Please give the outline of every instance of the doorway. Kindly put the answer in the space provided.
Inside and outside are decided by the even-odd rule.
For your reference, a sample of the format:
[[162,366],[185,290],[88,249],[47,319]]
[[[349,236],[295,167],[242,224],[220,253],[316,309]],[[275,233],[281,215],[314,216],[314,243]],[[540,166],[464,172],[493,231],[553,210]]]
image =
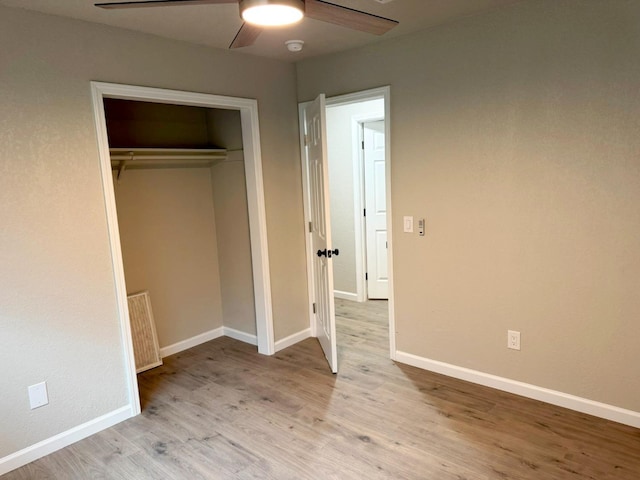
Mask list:
[[342,255],[334,259],[334,294],[336,298],[361,302],[371,299],[388,299],[388,291],[386,199],[386,178],[385,123],[384,100],[380,98],[332,106],[327,104],[327,153],[329,177],[330,212],[333,244],[340,247]]
[[[316,226],[311,220],[319,212],[318,203],[325,204],[328,211],[334,192],[327,186],[318,193],[310,180],[315,172],[323,171],[310,163],[309,146],[313,139],[325,137],[326,151],[331,150],[327,133],[331,128],[328,112],[339,107],[353,109],[346,131],[354,140],[337,148],[349,158],[346,169],[349,175],[339,176],[333,182],[349,186],[352,193],[344,195],[349,206],[341,212],[344,225],[351,225],[353,233],[353,249],[341,250],[340,257],[335,254],[323,268],[332,270],[338,259],[348,256],[354,272],[358,267],[358,273],[351,276],[357,287],[350,290],[336,288],[337,298],[346,298],[353,301],[364,301],[368,296],[366,258],[365,181],[364,155],[361,148],[367,122],[384,120],[384,124],[370,125],[369,129],[382,134],[384,141],[377,144],[383,152],[385,161],[377,166],[383,175],[378,177],[378,185],[383,187],[378,193],[378,204],[384,213],[382,234],[378,236],[378,245],[384,244],[386,256],[381,262],[381,272],[387,279],[389,345],[390,359],[395,358],[395,329],[393,299],[391,214],[390,147],[389,137],[390,129],[390,87],[385,87],[326,99],[321,95],[314,101],[300,105],[301,138],[305,208],[305,217],[311,233]],[[333,289],[333,271],[331,277],[332,281],[319,288],[315,283],[317,264],[315,245],[312,232],[307,238],[307,257],[309,285],[309,300],[312,336],[320,337],[320,329],[316,312],[327,312],[325,306],[316,302],[323,300],[315,297],[328,285]],[[358,111],[358,106],[377,101],[379,105],[378,111],[373,113]],[[323,110],[323,117],[310,124],[309,108],[316,109],[319,104]],[[327,248],[333,251],[342,249],[330,230],[327,236],[330,244]],[[332,362],[327,349],[322,345],[333,371],[337,372],[337,363]],[[335,313],[332,294],[328,309],[334,317],[331,321],[335,324]],[[331,184],[330,167],[325,170],[326,184]],[[337,350],[334,334],[332,350]],[[324,252],[318,249],[317,256]],[[329,223],[333,227],[332,219]]]
[[125,355],[125,362],[129,379],[130,404],[134,415],[140,413],[140,406],[133,351],[121,246],[116,207],[104,105],[105,98],[116,99],[239,111],[241,124],[249,223],[258,351],[263,354],[272,355],[275,351],[271,302],[270,280],[262,172],[257,104],[256,100],[142,87],[96,82],[92,82],[91,86],[104,195],[118,310]]

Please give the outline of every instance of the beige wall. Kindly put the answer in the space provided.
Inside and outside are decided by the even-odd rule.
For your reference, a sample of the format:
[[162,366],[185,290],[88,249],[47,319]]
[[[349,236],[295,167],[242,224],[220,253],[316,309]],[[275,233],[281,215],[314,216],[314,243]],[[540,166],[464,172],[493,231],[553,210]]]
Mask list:
[[[356,228],[360,228],[360,210],[356,215],[354,203],[356,192],[355,180],[354,167],[359,168],[359,159],[354,155],[353,146],[354,132],[358,139],[357,126],[358,119],[384,118],[384,101],[380,99],[353,104],[327,107],[327,132],[331,221],[333,246],[340,248],[340,255],[333,260],[334,274],[334,288],[338,291],[357,295],[356,260]],[[356,129],[352,122],[356,121]],[[364,206],[364,197],[361,202]]]
[[251,335],[256,335],[256,321],[248,211],[241,122],[239,111],[217,109],[208,109],[207,114],[207,121],[209,129],[208,137],[210,142],[228,149],[228,158],[224,161],[211,167],[211,177],[213,188],[213,200],[216,216],[217,236],[221,282],[223,318],[225,326]]
[[213,187],[213,202],[216,216],[217,236],[221,285],[224,326],[253,335],[256,335],[256,324],[248,214],[243,152],[230,152],[227,160],[211,167],[211,179]]
[[[541,386],[640,412],[640,384],[638,379],[640,324],[640,248],[640,169],[638,165],[640,104],[638,81],[640,74],[640,3],[624,1],[548,1],[527,2],[358,50],[298,63],[299,100],[308,100],[325,91],[329,96],[391,84],[391,153],[395,294],[398,349],[412,354]],[[425,216],[427,223],[426,237],[402,233],[402,215]],[[522,331],[522,352],[506,350],[506,329]]]
[[[294,66],[225,51],[216,51],[128,31],[14,9],[0,8],[0,216],[3,225],[0,231],[0,364],[4,365],[0,381],[0,458],[126,405],[128,401],[119,328],[89,82],[95,80],[253,98],[258,99],[276,340],[309,327],[307,299]],[[26,386],[48,380],[50,405],[29,411]]]
[[211,109],[206,109],[207,136],[209,144],[219,146],[228,150],[241,150],[243,147],[241,121],[239,110]]
[[165,347],[223,326],[223,319],[216,230],[209,168],[126,170],[115,190],[123,260],[128,294],[149,290],[160,347]]

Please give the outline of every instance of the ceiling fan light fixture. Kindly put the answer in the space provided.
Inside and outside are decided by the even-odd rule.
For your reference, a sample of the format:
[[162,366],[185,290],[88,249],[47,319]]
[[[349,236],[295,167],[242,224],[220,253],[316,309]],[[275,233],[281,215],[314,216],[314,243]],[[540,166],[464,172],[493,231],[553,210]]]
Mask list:
[[240,0],[239,4],[241,16],[245,22],[262,26],[279,26],[292,24],[301,20],[304,16],[304,0]]

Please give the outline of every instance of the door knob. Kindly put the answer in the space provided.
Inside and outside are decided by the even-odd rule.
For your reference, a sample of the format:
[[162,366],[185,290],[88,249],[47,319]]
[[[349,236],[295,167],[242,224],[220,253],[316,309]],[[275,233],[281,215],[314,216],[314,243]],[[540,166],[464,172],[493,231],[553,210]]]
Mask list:
[[332,258],[332,256],[338,256],[339,254],[339,249],[329,250],[325,249],[323,250],[318,250],[317,252],[317,256],[320,257],[325,256],[329,258]]

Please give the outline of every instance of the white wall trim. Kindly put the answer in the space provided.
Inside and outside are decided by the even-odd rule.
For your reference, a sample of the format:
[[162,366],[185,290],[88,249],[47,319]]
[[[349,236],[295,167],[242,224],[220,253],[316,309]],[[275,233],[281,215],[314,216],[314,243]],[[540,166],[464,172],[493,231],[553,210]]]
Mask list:
[[215,329],[214,329],[192,337],[161,348],[160,350],[160,354],[162,358],[178,353],[215,339],[224,336],[224,327],[220,327]]
[[103,189],[116,288],[116,294],[129,380],[129,396],[135,408],[140,411],[126,298],[126,291],[114,193],[103,101],[104,97],[182,105],[239,110],[241,119],[247,190],[256,316],[257,344],[259,353],[270,355],[275,353],[267,233],[257,104],[257,100],[207,94],[97,82],[91,82],[91,86],[102,177]]
[[135,409],[130,404],[91,420],[87,422],[16,452],[0,459],[0,476],[63,448],[96,433],[112,426],[136,415]]
[[426,370],[522,396],[587,414],[635,427],[640,429],[640,412],[633,411],[534,385],[438,361],[425,358],[397,350],[395,357],[396,361]]
[[126,288],[118,222],[117,215],[106,124],[106,119],[103,99],[109,90],[105,85],[91,82],[91,89],[101,174],[108,230],[118,315],[120,322],[120,332],[124,353],[129,396],[129,400],[136,416],[141,411],[131,329]]
[[383,98],[389,94],[390,90],[389,86],[375,88],[346,94],[326,98],[326,106],[331,106],[344,105],[361,102]]
[[312,336],[311,334],[311,330],[312,329],[308,328],[296,333],[295,333],[276,342],[275,346],[276,348],[276,352],[280,351],[286,348],[306,339]]
[[[356,251],[355,250],[356,262],[357,301],[364,302],[368,299],[368,287],[366,277],[368,272],[367,255],[366,219],[362,213],[366,207],[365,194],[366,185],[364,171],[365,167],[364,162],[364,150],[359,146],[364,142],[363,127],[365,122],[376,121],[380,120],[384,121],[384,117],[366,114],[359,114],[351,116],[352,141],[352,160],[354,168],[353,172],[354,176],[354,224]],[[385,157],[385,171],[387,160]]]
[[357,302],[361,302],[357,293],[334,290],[334,297],[346,300]]
[[[239,341],[253,345],[258,345],[257,335],[250,334],[228,327],[223,327],[224,336],[232,338]],[[275,345],[274,347],[274,354],[275,352]]]
[[366,280],[366,252],[365,248],[366,242],[366,227],[365,218],[362,213],[365,206],[364,198],[365,194],[364,189],[365,185],[364,178],[364,151],[361,147],[364,141],[360,125],[352,115],[351,121],[352,137],[352,162],[353,166],[354,210],[355,256],[356,292],[356,301],[361,302],[365,302],[368,296]]
[[[225,336],[253,345],[257,345],[257,336],[228,327],[219,327],[165,347],[160,348],[160,353],[162,358],[172,355],[197,346],[212,340]],[[275,346],[277,352],[277,342]]]

